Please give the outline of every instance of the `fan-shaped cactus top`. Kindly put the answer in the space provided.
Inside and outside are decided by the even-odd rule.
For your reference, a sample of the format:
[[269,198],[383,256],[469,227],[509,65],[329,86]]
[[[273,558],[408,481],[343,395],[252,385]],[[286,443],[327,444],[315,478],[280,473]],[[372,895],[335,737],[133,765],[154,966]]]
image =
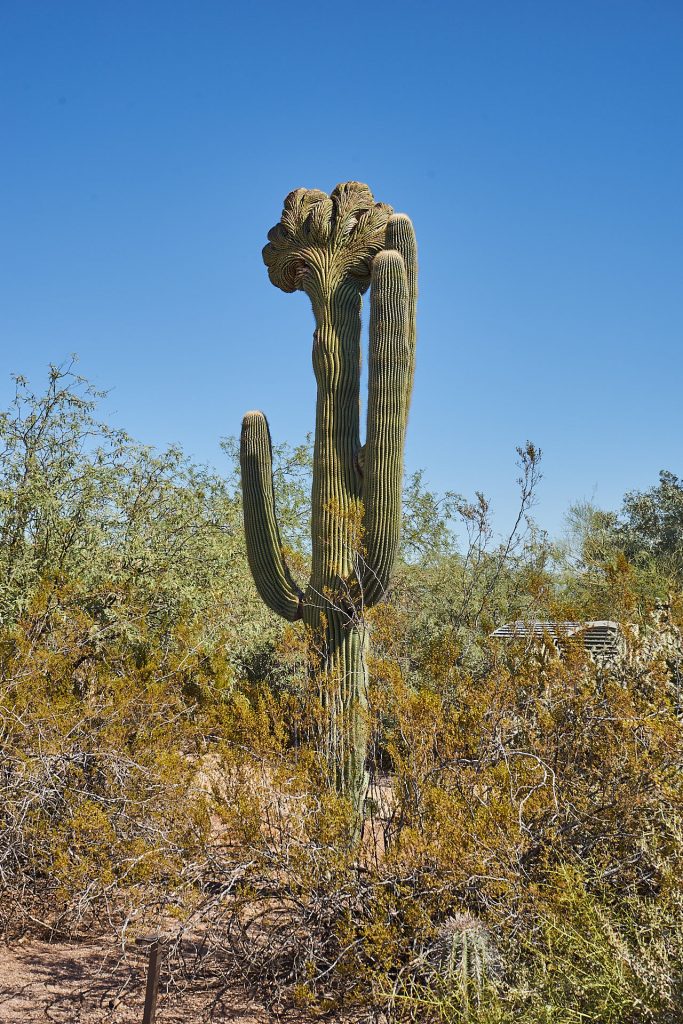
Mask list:
[[369,187],[357,182],[338,184],[329,196],[320,190],[297,189],[286,197],[280,222],[269,231],[267,244],[263,250],[263,257],[272,283],[284,291],[328,292],[346,277],[352,276],[362,291],[369,285],[372,262],[375,256],[384,246],[386,226],[393,209],[386,204],[376,203]]

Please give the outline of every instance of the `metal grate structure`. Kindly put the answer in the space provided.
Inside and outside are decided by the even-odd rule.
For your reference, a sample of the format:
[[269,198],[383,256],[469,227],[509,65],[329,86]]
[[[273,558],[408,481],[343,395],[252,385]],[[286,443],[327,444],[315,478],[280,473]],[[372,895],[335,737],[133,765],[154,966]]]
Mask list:
[[518,620],[498,627],[490,636],[504,640],[527,639],[541,643],[549,643],[558,649],[570,642],[581,642],[588,653],[593,657],[604,658],[616,657],[619,652],[619,643],[621,632],[619,623],[608,620],[599,620],[582,623],[578,622],[525,621]]

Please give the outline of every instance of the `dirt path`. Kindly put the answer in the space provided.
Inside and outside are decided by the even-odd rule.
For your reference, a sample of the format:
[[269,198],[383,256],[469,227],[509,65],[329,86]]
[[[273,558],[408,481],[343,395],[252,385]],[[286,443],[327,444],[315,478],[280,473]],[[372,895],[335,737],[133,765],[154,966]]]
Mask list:
[[[39,942],[32,940],[9,947],[0,946],[0,1024],[44,1024],[48,1022],[65,1024],[142,1024],[147,952],[137,948],[123,955],[120,949],[104,943],[94,945]],[[206,1019],[206,1009],[211,994],[194,990],[170,996],[163,989],[163,973],[156,1018],[157,1024],[198,1024]],[[274,1019],[263,1011],[249,1005],[246,999],[234,995],[215,1010],[213,1021],[233,1021],[237,1024],[263,1024]]]

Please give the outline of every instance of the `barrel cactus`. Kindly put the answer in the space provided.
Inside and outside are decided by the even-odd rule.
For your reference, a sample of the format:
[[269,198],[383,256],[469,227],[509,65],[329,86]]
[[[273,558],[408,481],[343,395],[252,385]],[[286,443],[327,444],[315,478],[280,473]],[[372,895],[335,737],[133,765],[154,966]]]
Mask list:
[[483,923],[471,914],[466,912],[456,914],[442,922],[433,941],[427,948],[421,959],[426,967],[426,980],[434,989],[442,987],[456,994],[464,1005],[472,998],[477,1000],[486,982],[496,976],[499,966],[498,954],[490,933]]
[[[287,195],[280,222],[270,230],[263,255],[271,282],[285,292],[304,291],[311,301],[315,322],[312,358],[317,387],[312,489],[312,565],[309,583],[299,587],[285,561],[278,526],[273,493],[271,440],[266,417],[258,410],[245,414],[241,436],[241,466],[245,530],[249,562],[256,586],[266,605],[289,621],[302,619],[309,631],[313,670],[318,678],[325,712],[325,751],[337,786],[360,811],[367,786],[367,644],[366,611],[386,593],[400,539],[404,442],[414,369],[417,273],[415,236],[408,217],[375,200],[367,185],[351,181],[337,186],[330,194],[301,188]],[[370,285],[369,387],[365,445],[360,441],[361,303]]]
[[503,966],[497,947],[489,930],[480,919],[467,912],[462,912],[449,917],[438,925],[432,938],[413,959],[409,960],[397,973],[388,996],[388,1020],[413,1020],[430,1019],[466,1021],[481,1019],[476,1009],[484,1002],[494,1005],[484,998],[488,993],[492,994],[501,975]]

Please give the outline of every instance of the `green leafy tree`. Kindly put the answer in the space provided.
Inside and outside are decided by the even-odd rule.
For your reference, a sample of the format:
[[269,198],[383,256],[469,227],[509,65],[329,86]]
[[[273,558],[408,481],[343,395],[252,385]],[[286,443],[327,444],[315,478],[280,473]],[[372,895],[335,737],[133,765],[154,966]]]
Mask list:
[[637,621],[647,618],[655,602],[668,599],[680,592],[683,581],[683,484],[672,472],[661,471],[658,485],[642,492],[632,491],[625,495],[620,512],[600,510],[588,501],[572,505],[567,518],[567,539],[557,558],[558,584],[562,591],[565,612],[568,617],[619,619]]
[[633,491],[626,494],[623,503],[621,520],[617,528],[617,537],[622,542],[626,555],[633,561],[652,560],[664,574],[679,582],[683,582],[683,481],[672,472],[660,471],[659,484],[643,492]]
[[105,650],[107,640],[122,636],[143,660],[155,647],[168,648],[181,625],[192,626],[195,645],[208,652],[220,648],[239,670],[274,631],[258,599],[249,574],[241,526],[240,502],[234,486],[207,468],[193,464],[177,447],[158,452],[133,440],[125,431],[110,427],[96,416],[103,394],[75,372],[72,364],[51,367],[45,391],[34,391],[24,377],[16,377],[16,393],[10,407],[0,415],[0,622],[8,628],[26,614],[40,591],[49,607],[66,603],[89,613],[100,652]]

